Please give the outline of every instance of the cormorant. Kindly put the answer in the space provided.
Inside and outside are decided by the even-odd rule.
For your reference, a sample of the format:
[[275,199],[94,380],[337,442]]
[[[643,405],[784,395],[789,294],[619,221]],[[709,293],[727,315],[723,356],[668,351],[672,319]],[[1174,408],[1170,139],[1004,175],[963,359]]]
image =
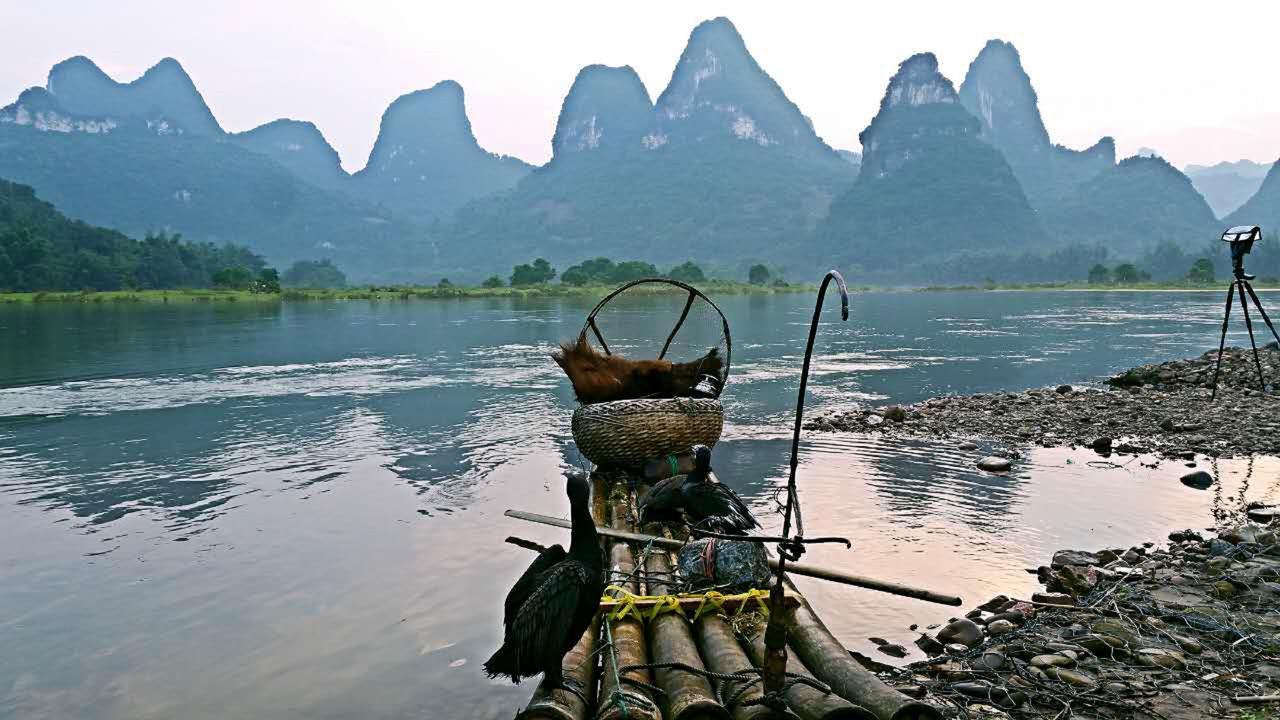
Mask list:
[[669,478],[653,486],[640,502],[640,518],[642,522],[669,519],[682,509],[692,525],[703,529],[729,534],[743,534],[759,525],[741,499],[727,486],[717,481],[711,467],[711,449],[704,445],[695,445],[693,449],[695,469],[686,476]]
[[568,476],[567,488],[571,509],[571,544],[568,553],[558,543],[542,551],[519,579],[506,597],[504,609],[504,643],[483,666],[489,677],[507,676],[516,682],[543,672],[546,688],[563,688],[562,663],[565,654],[577,643],[595,615],[604,590],[603,557],[589,506],[590,489],[586,478],[578,473]]

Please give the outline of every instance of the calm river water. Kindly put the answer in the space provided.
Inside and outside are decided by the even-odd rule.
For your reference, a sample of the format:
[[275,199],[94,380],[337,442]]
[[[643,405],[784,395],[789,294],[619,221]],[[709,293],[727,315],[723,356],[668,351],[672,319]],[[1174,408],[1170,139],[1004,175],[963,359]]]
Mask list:
[[[560,532],[506,519],[507,507],[564,516],[563,469],[581,463],[568,430],[573,396],[546,352],[576,333],[591,303],[571,300],[0,307],[0,717],[43,718],[509,718],[533,689],[486,679],[479,666],[499,639],[501,597],[530,557],[501,541],[510,533],[547,543],[567,540]],[[1089,454],[1035,449],[1008,477],[974,471],[976,453],[943,443],[815,434],[805,440],[799,484],[809,533],[849,535],[853,551],[822,547],[805,559],[961,594],[969,608],[998,592],[1031,592],[1035,579],[1024,572],[1060,547],[1122,545],[1163,537],[1169,529],[1210,525],[1214,506],[1274,497],[1280,464],[1269,458],[1200,464],[1220,473],[1217,489],[1201,493],[1178,484],[1181,464],[1099,470]],[[849,322],[837,323],[834,299],[819,341],[810,408],[916,400],[940,394],[1090,382],[1137,363],[1199,353],[1214,347],[1221,308],[1219,293],[872,293],[853,296]],[[715,468],[775,528],[769,496],[786,477],[788,434],[811,295],[721,297],[735,339],[726,438],[716,449]],[[909,624],[944,621],[955,610],[812,581],[800,583],[834,631],[851,647],[871,654],[870,634],[910,645]],[[665,333],[681,299],[661,296],[626,305],[606,332],[622,348]]]

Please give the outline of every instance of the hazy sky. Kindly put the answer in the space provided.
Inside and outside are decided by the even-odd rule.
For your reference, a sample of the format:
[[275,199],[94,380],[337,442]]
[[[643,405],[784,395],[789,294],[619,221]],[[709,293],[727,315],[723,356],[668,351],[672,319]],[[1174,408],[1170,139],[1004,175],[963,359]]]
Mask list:
[[1040,106],[1053,141],[1081,149],[1107,134],[1115,136],[1122,155],[1150,145],[1178,166],[1243,158],[1269,162],[1280,156],[1280,54],[1276,46],[1280,2],[967,2],[660,2],[396,2],[320,0],[116,0],[0,0],[0,107],[28,86],[43,85],[50,65],[71,55],[86,54],[117,80],[131,81],[163,56],[174,56],[186,67],[224,128],[238,132],[282,116],[315,121],[352,171],[363,166],[374,141],[381,113],[396,96],[452,78],[464,85],[472,125],[483,147],[538,163],[546,161],[559,107],[578,69],[587,64],[633,65],[654,99],[662,91],[694,24],[724,14],[736,24],[752,53],[833,146],[858,150],[857,134],[868,123],[897,64],[915,51],[934,51],[946,75],[959,85],[971,60],[989,37],[1003,38],[1017,45],[1040,98]]

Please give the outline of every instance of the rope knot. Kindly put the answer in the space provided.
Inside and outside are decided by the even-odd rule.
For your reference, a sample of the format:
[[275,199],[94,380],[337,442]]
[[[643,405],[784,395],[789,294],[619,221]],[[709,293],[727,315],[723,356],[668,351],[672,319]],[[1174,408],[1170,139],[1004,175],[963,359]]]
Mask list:
[[777,547],[779,554],[785,558],[788,562],[796,562],[805,552],[804,538],[798,535],[793,538],[780,541]]

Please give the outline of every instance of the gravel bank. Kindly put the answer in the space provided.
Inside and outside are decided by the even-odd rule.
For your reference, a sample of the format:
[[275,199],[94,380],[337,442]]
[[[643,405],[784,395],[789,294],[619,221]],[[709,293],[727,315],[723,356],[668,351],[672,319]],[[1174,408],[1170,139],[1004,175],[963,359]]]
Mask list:
[[965,437],[997,439],[1013,447],[1024,445],[1092,447],[1103,454],[1158,454],[1166,457],[1225,456],[1248,454],[1280,455],[1280,349],[1273,343],[1259,352],[1269,392],[1261,392],[1251,351],[1229,347],[1224,355],[1217,399],[1209,402],[1216,351],[1198,357],[1135,368],[1108,380],[1103,389],[1081,389],[1065,386],[1016,392],[937,397],[914,405],[880,407],[815,416],[805,427],[818,431],[868,432],[946,438]]
[[1280,694],[1280,548],[1275,523],[1238,525],[1207,539],[1192,530],[1171,533],[1169,544],[1107,549],[1096,552],[1063,550],[1037,572],[1046,590],[1024,600],[999,596],[921,637],[916,643],[931,658],[884,674],[900,690],[938,705],[949,718],[1163,718],[1167,720],[1238,717],[1247,708],[1259,708],[1256,698]]

